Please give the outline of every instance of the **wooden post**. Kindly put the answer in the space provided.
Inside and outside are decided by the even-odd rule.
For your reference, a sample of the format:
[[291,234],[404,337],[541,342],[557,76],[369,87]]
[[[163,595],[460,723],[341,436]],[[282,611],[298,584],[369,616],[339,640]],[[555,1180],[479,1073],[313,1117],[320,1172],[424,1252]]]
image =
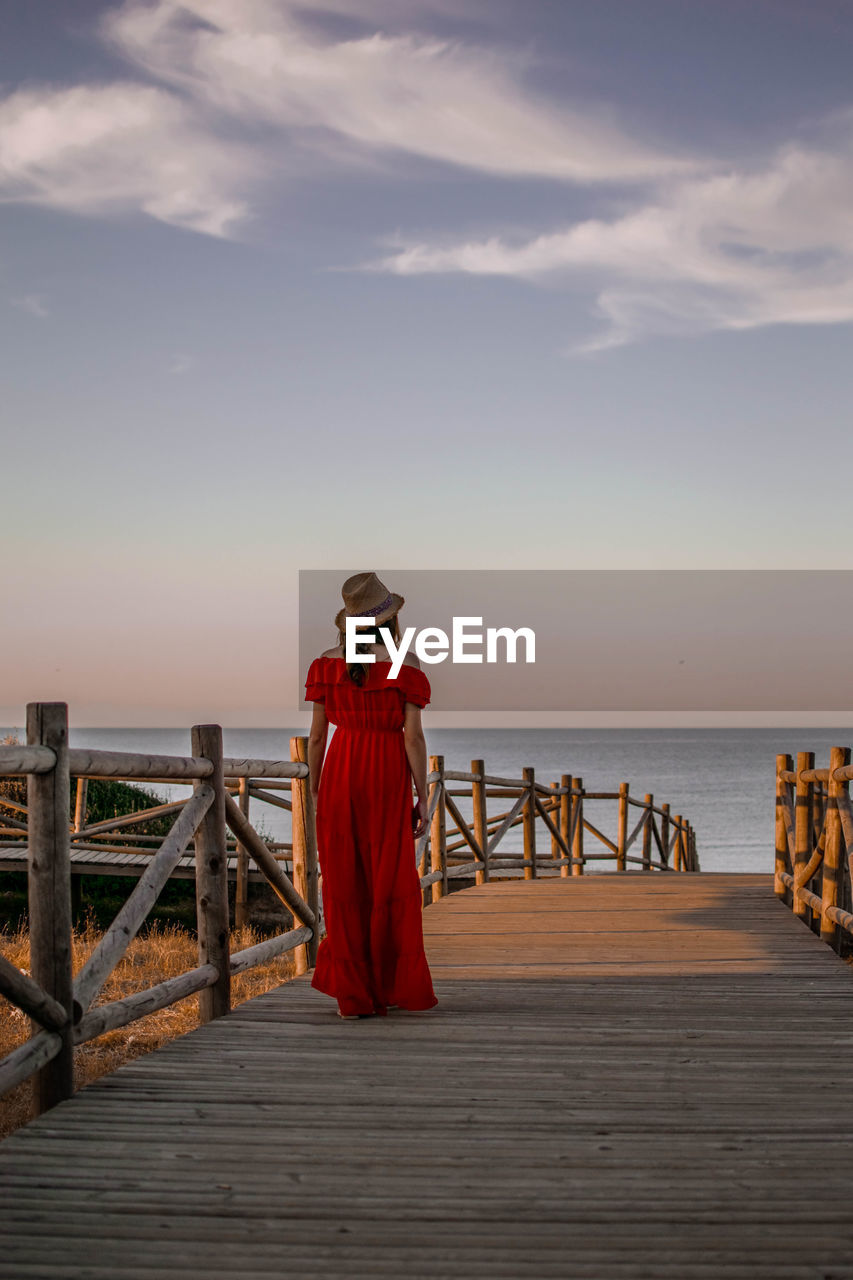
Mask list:
[[647,793],[644,797],[644,802],[646,806],[645,823],[643,830],[643,843],[642,847],[643,871],[651,871],[652,833],[652,829],[651,825],[653,816],[652,810],[653,802],[653,794]]
[[84,777],[77,778],[74,821],[74,831],[78,832],[82,830],[86,823],[87,802],[88,788],[88,778]]
[[572,777],[573,792],[578,791],[579,795],[572,795],[572,822],[574,830],[574,835],[572,841],[572,873],[579,876],[584,873],[583,848],[583,777]]
[[[88,777],[77,777],[73,829],[75,833],[81,831],[86,824],[88,781]],[[71,902],[72,924],[78,919],[82,906],[82,887],[83,875],[74,872],[72,863],[71,878]]]
[[[549,811],[549,815],[559,831],[560,813],[560,806],[559,783],[555,782],[550,782],[550,789],[554,793],[553,802],[549,801],[549,805],[553,803],[553,807]],[[562,852],[559,841],[552,832],[550,838],[551,856],[553,860],[558,861],[562,856]]]
[[438,773],[439,777],[435,784],[439,789],[439,794],[432,820],[430,839],[431,871],[443,873],[431,886],[431,901],[436,902],[446,895],[447,890],[446,821],[446,809],[444,789],[444,756],[430,756],[429,773]]
[[[36,1116],[73,1094],[72,987],[70,850],[70,781],[68,761],[68,709],[65,703],[32,703],[27,706],[27,744],[49,747],[56,755],[56,765],[49,773],[28,775],[28,876],[30,951],[30,969],[33,980],[69,1014],[69,1022],[60,1033],[63,1042],[59,1053],[33,1076],[33,1103]],[[38,1034],[42,1026],[32,1021],[32,1035]]]
[[[571,807],[572,801],[571,797],[572,779],[570,775],[562,775],[560,782],[562,793],[560,797],[559,820],[559,828],[566,847],[571,851]],[[567,864],[560,867],[560,878],[567,878],[572,874],[573,868]],[[561,849],[561,857],[565,858],[566,854]]]
[[673,869],[678,872],[683,871],[682,821],[681,814],[672,816],[672,822],[676,831],[676,836],[673,851]]
[[813,769],[815,758],[813,752],[799,752],[797,756],[797,777],[795,797],[795,842],[793,908],[794,914],[801,918],[805,923],[809,923],[809,909],[800,894],[801,885],[800,877],[811,856],[813,843],[813,803],[814,783],[802,781],[801,773]]
[[816,835],[821,831],[823,826],[827,804],[827,799],[828,793],[821,782],[816,782],[813,787],[813,814],[812,819],[813,833]]
[[662,860],[666,866],[670,866],[669,857],[670,825],[670,804],[666,802],[661,805],[662,812],[660,828],[660,834],[663,851]]
[[[213,772],[205,781],[214,791],[214,800],[198,827],[195,838],[196,888],[199,965],[214,964],[218,971],[217,982],[199,993],[199,1014],[203,1023],[230,1012],[229,916],[225,808],[225,793],[222,763],[222,728],[217,725],[193,726],[191,736],[193,756],[207,758],[213,763]],[[194,782],[197,791],[202,783]]]
[[[291,782],[293,854],[293,885],[319,921],[319,892],[318,851],[316,831],[316,818],[309,777],[299,779],[295,778]],[[315,928],[312,938],[294,951],[297,973],[303,973],[316,964],[317,950],[319,946],[319,928]],[[291,761],[307,764],[308,739],[304,735],[290,739]]]
[[523,870],[525,880],[536,878],[536,841],[535,822],[536,818],[535,797],[535,772],[533,767],[524,767],[522,771],[522,776],[527,786],[527,797],[523,810],[523,855],[525,862],[531,862],[529,866],[525,866]]
[[841,818],[838,808],[838,797],[840,792],[848,787],[849,783],[834,781],[833,772],[848,765],[851,757],[850,749],[834,747],[830,751],[829,776],[827,791],[826,832],[823,866],[822,889],[822,907],[820,930],[821,939],[837,949],[839,940],[836,922],[828,917],[827,910],[829,906],[838,906],[841,858],[843,841],[842,836]]
[[[235,903],[234,922],[237,929],[247,926],[249,922],[248,897],[248,878],[249,856],[245,847],[238,841],[236,847],[237,864],[235,886]],[[248,820],[250,807],[249,779],[240,777],[239,782],[239,794],[238,801],[241,812]]]
[[473,832],[476,840],[482,852],[483,860],[486,864],[482,871],[477,871],[475,875],[475,883],[479,885],[489,882],[489,872],[486,854],[488,838],[486,788],[482,779],[485,774],[484,760],[472,760],[470,766],[472,773],[478,775],[481,780],[472,782],[473,822]]
[[623,781],[619,786],[618,815],[617,851],[616,860],[616,871],[626,871],[625,850],[627,839],[629,783]]

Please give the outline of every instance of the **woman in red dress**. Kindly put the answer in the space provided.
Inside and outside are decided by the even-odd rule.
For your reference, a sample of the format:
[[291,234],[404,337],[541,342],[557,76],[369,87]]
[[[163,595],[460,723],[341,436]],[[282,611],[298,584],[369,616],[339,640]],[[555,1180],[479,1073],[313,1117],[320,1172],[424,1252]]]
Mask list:
[[[390,1007],[422,1011],[437,1004],[423,947],[421,890],[416,866],[414,842],[427,828],[426,748],[420,717],[431,696],[429,683],[414,657],[407,657],[396,678],[391,677],[390,658],[377,629],[386,625],[399,642],[397,615],[404,599],[387,591],[374,573],[361,573],[347,580],[342,589],[345,606],[335,619],[342,641],[346,615],[375,618],[376,631],[360,632],[359,653],[374,654],[375,661],[347,665],[343,643],[313,661],[306,680],[306,700],[315,703],[308,747],[309,770],[317,807],[317,829],[326,935],[320,944],[312,986],[337,999],[341,1017],[385,1015]],[[327,754],[325,750],[329,722],[336,727]],[[418,794],[413,809],[412,782]]]

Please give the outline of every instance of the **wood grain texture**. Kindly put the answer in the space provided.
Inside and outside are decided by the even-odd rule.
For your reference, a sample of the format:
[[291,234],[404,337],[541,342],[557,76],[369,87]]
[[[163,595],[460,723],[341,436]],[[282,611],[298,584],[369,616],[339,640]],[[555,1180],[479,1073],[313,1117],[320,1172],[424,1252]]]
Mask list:
[[[56,762],[50,773],[30,775],[28,782],[28,895],[30,946],[30,975],[39,988],[65,1010],[68,1020],[58,1032],[63,1045],[33,1079],[34,1111],[39,1114],[73,1093],[73,1051],[70,1022],[73,998],[71,979],[71,894],[69,829],[70,775],[68,761],[68,709],[65,703],[30,703],[27,708],[27,733],[29,746],[49,748]],[[31,1023],[34,1036],[42,1029],[36,1022]]]
[[626,874],[497,881],[443,897],[424,912],[425,939],[440,1004],[427,1013],[343,1022],[306,976],[263,995],[84,1089],[0,1145],[1,1277],[103,1280],[304,1277],[514,1277],[583,1280],[849,1280],[853,1275],[853,1176],[848,1066],[853,980],[850,969],[774,896],[771,876]]

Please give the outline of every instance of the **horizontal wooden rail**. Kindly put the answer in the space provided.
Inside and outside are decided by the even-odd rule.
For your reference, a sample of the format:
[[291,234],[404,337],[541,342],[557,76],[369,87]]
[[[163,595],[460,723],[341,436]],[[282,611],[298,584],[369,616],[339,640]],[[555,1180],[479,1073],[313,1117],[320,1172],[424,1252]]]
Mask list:
[[12,745],[14,746],[0,746],[0,776],[9,776],[50,773],[55,767],[57,759],[56,753],[46,746]]
[[151,755],[132,753],[81,749],[69,749],[67,754],[70,775],[77,777],[122,779],[169,780],[181,779],[194,780],[209,777],[214,770],[210,760],[204,758]]
[[183,807],[189,803],[189,796],[177,801],[131,812],[117,817],[81,827],[72,833],[72,840],[84,840],[105,833],[118,831],[125,827],[136,825],[168,816],[180,812]]
[[223,771],[226,779],[233,778],[305,779],[308,775],[308,765],[301,762],[227,758],[223,758]]

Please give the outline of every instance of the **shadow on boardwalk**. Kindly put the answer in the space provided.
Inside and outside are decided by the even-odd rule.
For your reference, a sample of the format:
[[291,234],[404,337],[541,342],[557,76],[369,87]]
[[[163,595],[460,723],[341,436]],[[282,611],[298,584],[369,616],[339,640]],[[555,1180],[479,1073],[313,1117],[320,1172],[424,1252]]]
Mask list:
[[343,1023],[304,978],[286,985],[101,1080],[11,1137],[0,1148],[0,1190],[4,1206],[0,1277],[15,1277],[314,1277],[720,1277],[782,1280],[853,1277],[853,1123],[848,1102],[852,972],[774,899],[770,877],[630,875],[496,884],[457,893],[426,910],[424,927],[440,1005],[429,1013]]

